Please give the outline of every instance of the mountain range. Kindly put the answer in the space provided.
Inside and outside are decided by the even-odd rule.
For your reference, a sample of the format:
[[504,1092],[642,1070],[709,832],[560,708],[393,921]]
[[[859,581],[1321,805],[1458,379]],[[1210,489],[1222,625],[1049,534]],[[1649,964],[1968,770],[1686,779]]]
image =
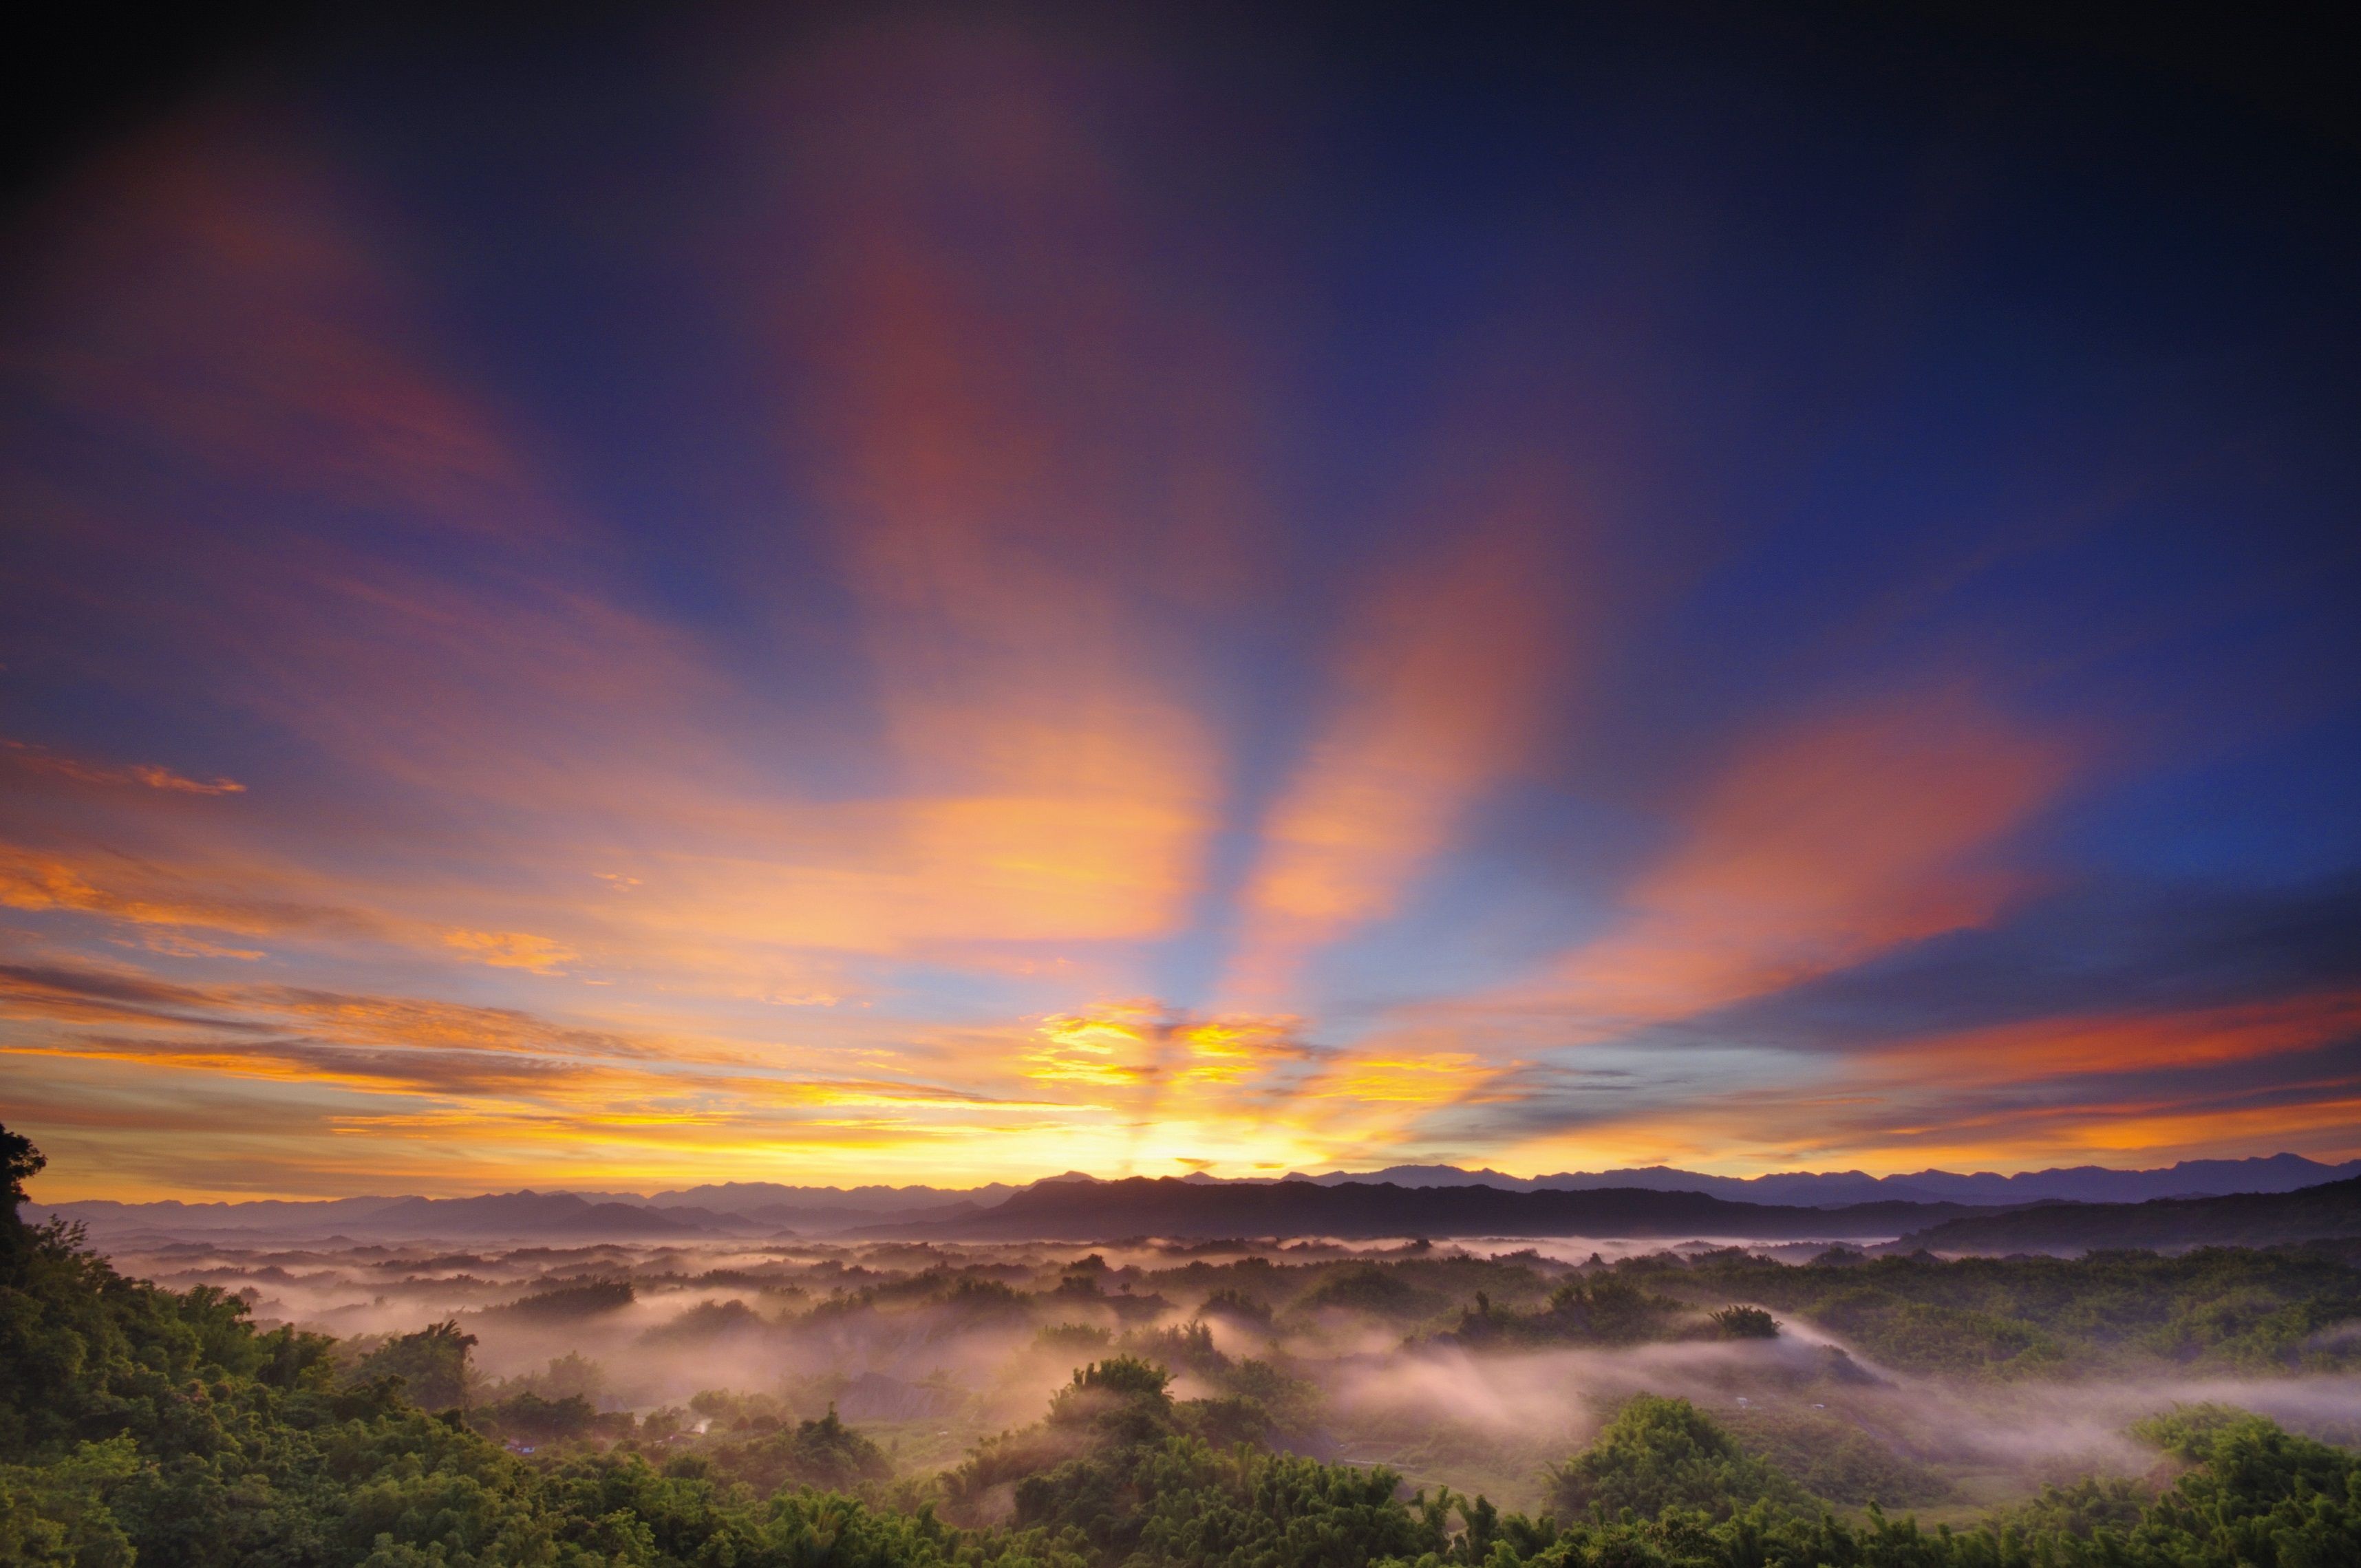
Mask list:
[[1725,1238],[1734,1240],[1817,1240],[1884,1238],[1986,1212],[1960,1204],[1887,1201],[1825,1209],[1739,1202],[1701,1193],[1631,1188],[1511,1191],[1469,1183],[1408,1188],[1390,1183],[1343,1182],[1198,1183],[1177,1178],[1129,1178],[1113,1182],[1044,1180],[988,1210],[883,1228],[872,1234],[912,1239],[1101,1241],[1139,1236],[1184,1238],[1317,1236],[1360,1240],[1412,1236]]
[[1700,1192],[1737,1201],[1819,1207],[1883,1201],[1984,1204],[2019,1204],[2045,1201],[2105,1203],[2139,1202],[2153,1199],[2283,1192],[2361,1175],[2361,1158],[2333,1165],[2283,1153],[2243,1159],[2191,1160],[2156,1169],[2125,1170],[2088,1166],[2004,1175],[1986,1172],[1964,1175],[1938,1169],[1879,1178],[1857,1171],[1825,1173],[1788,1172],[1745,1178],[1715,1176],[1659,1166],[1519,1179],[1488,1169],[1467,1170],[1449,1166],[1405,1165],[1363,1173],[1333,1172],[1288,1177],[1323,1184],[1388,1182],[1404,1186],[1484,1185],[1505,1190],[1576,1190],[1630,1188]]
[[2209,1246],[2257,1246],[2361,1237],[2361,1178],[2279,1193],[2246,1193],[2191,1199],[2159,1199],[2134,1204],[2047,1203],[2017,1210],[1962,1215],[1899,1239],[1890,1249],[1994,1255],[2036,1252],[2077,1255],[2091,1250]]
[[2013,1210],[2041,1203],[2089,1206],[2294,1191],[2361,1176],[2361,1160],[2331,1166],[2286,1153],[2255,1159],[2189,1161],[2164,1169],[2130,1171],[2088,1167],[2006,1175],[1935,1171],[1879,1179],[1858,1172],[1776,1174],[1743,1179],[1655,1168],[1522,1179],[1448,1166],[1399,1166],[1369,1173],[1292,1173],[1280,1179],[1133,1179],[1107,1183],[1077,1172],[1017,1188],[997,1183],[969,1189],[871,1186],[844,1189],[738,1181],[654,1192],[512,1192],[465,1198],[387,1197],[200,1203],[89,1201],[27,1207],[27,1218],[79,1221],[101,1242],[138,1236],[227,1241],[602,1240],[919,1235],[945,1237],[1273,1234],[1397,1235],[1428,1234],[1654,1235],[1684,1231],[1736,1237],[1892,1235],[1971,1221],[1970,1210]]

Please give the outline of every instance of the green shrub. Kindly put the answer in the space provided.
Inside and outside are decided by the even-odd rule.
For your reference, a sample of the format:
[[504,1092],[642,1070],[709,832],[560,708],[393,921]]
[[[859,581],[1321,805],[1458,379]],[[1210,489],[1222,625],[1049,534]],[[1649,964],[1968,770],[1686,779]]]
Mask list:
[[1629,1400],[1589,1445],[1554,1473],[1551,1490],[1554,1502],[1565,1512],[1612,1519],[1627,1508],[1639,1515],[1654,1516],[1670,1508],[1692,1508],[1723,1519],[1760,1504],[1803,1508],[1812,1501],[1802,1487],[1777,1469],[1747,1454],[1731,1435],[1686,1399],[1642,1395]]
[[1776,1338],[1782,1326],[1771,1313],[1758,1307],[1734,1304],[1710,1314],[1709,1321],[1722,1338],[1735,1340]]

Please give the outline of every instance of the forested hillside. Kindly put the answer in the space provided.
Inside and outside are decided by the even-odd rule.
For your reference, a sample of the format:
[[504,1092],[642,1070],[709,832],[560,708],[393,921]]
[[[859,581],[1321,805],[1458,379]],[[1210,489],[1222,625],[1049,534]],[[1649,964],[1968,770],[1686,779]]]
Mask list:
[[[2138,1434],[2178,1475],[2153,1491],[2127,1480],[2062,1489],[1977,1529],[1929,1530],[1874,1511],[1848,1514],[1686,1400],[1638,1397],[1550,1478],[1554,1516],[1504,1515],[1481,1498],[1404,1491],[1389,1470],[1316,1462],[1269,1446],[1288,1381],[1257,1361],[1224,1368],[1214,1394],[1179,1398],[1166,1364],[1113,1354],[1079,1369],[1037,1422],[984,1443],[943,1475],[892,1479],[880,1450],[835,1418],[748,1425],[727,1440],[681,1447],[624,1418],[602,1433],[552,1417],[577,1435],[527,1454],[513,1428],[536,1414],[512,1399],[496,1412],[440,1406],[466,1394],[467,1334],[445,1327],[390,1340],[360,1357],[291,1327],[257,1332],[242,1302],[205,1288],[173,1292],[124,1277],[66,1231],[18,1223],[21,1183],[41,1162],[23,1138],[2,1134],[10,1201],[0,1224],[0,1563],[84,1564],[486,1565],[696,1564],[811,1568],[1358,1568],[1370,1563],[1548,1568],[1857,1563],[1981,1568],[2063,1564],[2324,1566],[2361,1561],[2361,1464],[2349,1453],[2231,1409],[2193,1408],[2146,1424]],[[1603,1322],[1650,1299],[1637,1288],[1577,1291],[1552,1310]],[[1728,1332],[1755,1332],[1754,1319],[1730,1318]]]
[[1403,1236],[1740,1236],[1767,1238],[1883,1238],[1986,1212],[1961,1203],[1878,1201],[1822,1209],[1730,1201],[1695,1191],[1628,1189],[1504,1190],[1483,1185],[1401,1186],[1388,1182],[1326,1185],[1307,1181],[1224,1184],[1135,1177],[1114,1180],[1061,1180],[1036,1183],[988,1210],[879,1229],[878,1234],[939,1239],[1060,1239],[1082,1242],[1148,1235],[1170,1237],[1308,1236],[1370,1238]]
[[1960,1215],[1904,1237],[1901,1245],[1949,1253],[2002,1254],[2032,1251],[2078,1252],[2100,1247],[2252,1246],[2361,1235],[2361,1177],[2288,1191],[2154,1200],[2137,1203],[2052,1203],[1996,1213]]

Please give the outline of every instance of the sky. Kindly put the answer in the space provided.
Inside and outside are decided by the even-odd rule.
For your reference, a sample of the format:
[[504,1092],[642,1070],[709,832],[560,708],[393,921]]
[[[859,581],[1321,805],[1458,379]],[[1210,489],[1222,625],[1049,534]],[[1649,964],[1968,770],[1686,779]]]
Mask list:
[[708,1180],[961,1185],[1060,1173],[1247,1176],[1435,1160],[1506,1169],[2015,1169],[2268,1154],[2361,1156],[2361,226],[2354,147],[2256,102],[2136,64],[1729,10],[1639,5],[1571,11],[1548,36],[1171,13],[919,7],[622,13],[568,29],[358,30],[221,73],[73,156],[11,207],[0,236],[0,1117],[49,1154],[38,1197],[145,1199],[672,1187]]

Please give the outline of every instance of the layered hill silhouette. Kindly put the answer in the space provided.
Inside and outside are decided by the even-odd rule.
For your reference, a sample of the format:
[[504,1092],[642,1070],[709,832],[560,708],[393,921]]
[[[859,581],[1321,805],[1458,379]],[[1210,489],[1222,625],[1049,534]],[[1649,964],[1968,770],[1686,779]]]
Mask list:
[[[1663,1169],[1521,1179],[1447,1167],[1408,1167],[1388,1173],[1227,1181],[1205,1177],[1102,1181],[1076,1173],[1020,1188],[818,1188],[739,1181],[654,1194],[521,1191],[457,1199],[391,1197],[211,1203],[95,1201],[27,1206],[27,1218],[80,1221],[101,1244],[126,1238],[397,1241],[643,1241],[874,1236],[966,1240],[1112,1240],[1136,1236],[1224,1237],[1587,1236],[1678,1239],[1882,1241],[1899,1236],[1939,1251],[2016,1251],[2271,1242],[2361,1235],[2353,1170],[2283,1155],[2261,1160],[2190,1162],[2161,1171],[2065,1170],[2011,1177],[1931,1172],[1906,1179],[1798,1173],[1739,1180]],[[2161,1186],[2174,1196],[2143,1201],[2059,1201],[2047,1195],[2061,1182],[2077,1190],[2144,1195]],[[1977,1198],[1928,1197],[1944,1182]]]
[[1715,1176],[1659,1166],[1515,1178],[1488,1169],[1467,1170],[1449,1166],[1399,1166],[1365,1173],[1333,1172],[1289,1178],[1329,1184],[1393,1182],[1401,1186],[1483,1185],[1510,1190],[1630,1188],[1701,1192],[1733,1201],[1820,1207],[1883,1201],[2011,1205],[2050,1200],[2099,1203],[2136,1202],[2152,1199],[2287,1191],[2361,1175],[2361,1159],[2331,1165],[2283,1152],[2270,1157],[2184,1161],[2168,1168],[2131,1170],[2086,1166],[2004,1175],[1989,1172],[1964,1174],[1935,1169],[1881,1178],[1860,1172],[1781,1172],[1749,1178]]
[[990,1210],[879,1233],[950,1240],[1111,1241],[1137,1236],[1184,1238],[1322,1236],[1357,1240],[1415,1236],[1583,1237],[1781,1240],[1900,1238],[1896,1249],[1966,1253],[2182,1248],[2208,1245],[2259,1245],[2361,1235],[2361,1177],[2287,1192],[2107,1204],[2039,1203],[2005,1208],[1887,1201],[1831,1207],[1746,1203],[1702,1194],[1630,1188],[1510,1191],[1477,1185],[1408,1188],[1391,1183],[1224,1185],[1137,1178],[1111,1182],[1070,1179],[1039,1183]]
[[637,1194],[517,1191],[465,1198],[369,1197],[310,1201],[280,1200],[190,1203],[170,1201],[140,1204],[101,1200],[26,1207],[28,1220],[57,1218],[83,1223],[96,1240],[141,1235],[237,1240],[312,1238],[357,1241],[566,1239],[618,1241],[850,1234],[875,1225],[965,1215],[1013,1191],[1005,1186],[965,1191],[922,1188],[817,1189],[736,1183],[646,1198]]
[[2260,1246],[2361,1236],[2361,1177],[2289,1192],[2158,1200],[2131,1204],[2051,1203],[2009,1212],[1960,1216],[1905,1236],[1894,1245],[1903,1250],[1921,1247],[1938,1253],[1999,1254],[2045,1252],[2076,1255],[2092,1250],[2184,1248],[2205,1245]]
[[1170,1178],[1046,1180],[980,1212],[883,1229],[876,1234],[917,1239],[1109,1241],[1136,1236],[1182,1238],[1320,1236],[1351,1239],[1421,1236],[1728,1238],[1735,1240],[1882,1238],[1981,1212],[1961,1204],[1882,1201],[1828,1209],[1736,1202],[1702,1193],[1628,1189],[1508,1190],[1479,1185],[1406,1187],[1389,1182],[1217,1184]]

